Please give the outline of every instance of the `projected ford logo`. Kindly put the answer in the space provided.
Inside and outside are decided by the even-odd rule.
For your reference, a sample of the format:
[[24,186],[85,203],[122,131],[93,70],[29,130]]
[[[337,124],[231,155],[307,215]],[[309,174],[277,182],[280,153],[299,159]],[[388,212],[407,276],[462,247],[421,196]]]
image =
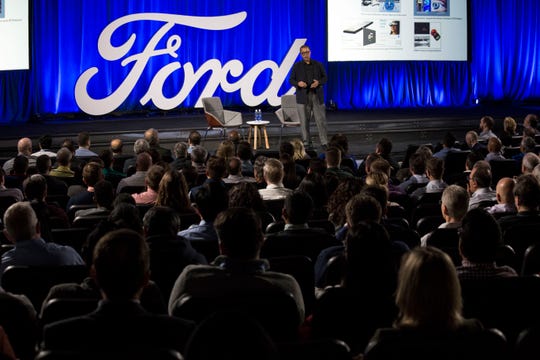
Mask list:
[[[206,17],[153,13],[143,13],[127,15],[112,22],[103,29],[98,40],[98,50],[101,57],[108,61],[121,61],[121,67],[134,63],[122,83],[106,97],[97,99],[89,95],[87,88],[101,85],[91,83],[95,75],[101,70],[97,67],[92,67],[80,74],[75,87],[75,97],[77,104],[82,111],[92,115],[103,115],[115,110],[123,103],[133,90],[144,71],[150,59],[157,56],[166,55],[176,59],[183,39],[178,34],[169,34],[170,30],[177,24],[205,30],[226,30],[236,27],[246,19],[247,12],[240,12],[224,16]],[[219,59],[209,59],[197,69],[189,62],[182,64],[177,61],[171,62],[159,69],[154,76],[145,94],[140,100],[142,106],[152,101],[155,106],[163,110],[169,110],[181,105],[203,75],[212,72],[196,103],[195,107],[202,107],[201,98],[212,96],[219,85],[225,91],[231,93],[239,90],[242,101],[249,106],[256,106],[266,100],[271,105],[276,106],[280,105],[280,98],[277,94],[298,55],[298,49],[305,43],[307,39],[295,39],[280,65],[270,60],[261,61],[246,71],[241,60],[234,59],[222,64]],[[112,44],[111,39],[116,30],[124,25],[140,20],[164,22],[163,26],[157,30],[149,40],[142,52],[128,55],[135,42],[136,35],[132,34],[123,44],[116,46]],[[168,77],[176,71],[183,71],[184,80],[178,93],[171,97],[166,97],[163,93],[163,86]],[[257,95],[253,95],[253,86],[260,74],[268,70],[272,72],[272,79],[265,90]],[[166,39],[166,48],[156,48],[162,39]],[[293,93],[295,88],[291,88],[286,94]],[[229,79],[237,80],[230,83]]]

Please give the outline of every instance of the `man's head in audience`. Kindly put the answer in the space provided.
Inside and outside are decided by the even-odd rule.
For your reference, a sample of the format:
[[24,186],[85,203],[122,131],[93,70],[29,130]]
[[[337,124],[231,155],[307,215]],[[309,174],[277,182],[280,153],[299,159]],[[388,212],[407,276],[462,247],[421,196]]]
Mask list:
[[501,152],[502,148],[502,143],[500,139],[496,137],[490,137],[488,141],[487,148],[488,152],[497,154]]
[[534,176],[530,174],[518,176],[513,192],[515,202],[518,212],[538,211],[540,204],[540,186],[538,180]]
[[135,231],[127,229],[119,229],[111,232],[102,237],[97,244],[93,253],[93,263],[91,272],[93,277],[98,285],[104,299],[113,300],[127,300],[138,299],[143,289],[149,281],[150,274],[149,257],[149,249],[143,237]]
[[99,157],[103,162],[103,164],[104,168],[108,169],[112,168],[114,160],[114,155],[111,149],[103,149],[100,154]]
[[48,150],[51,149],[52,145],[52,137],[48,134],[43,134],[39,139],[39,145],[40,149],[44,150]]
[[283,164],[279,160],[272,158],[268,158],[265,163],[263,169],[263,173],[264,179],[269,186],[271,184],[276,185],[281,185],[283,180],[284,175],[284,171]]
[[443,147],[448,148],[453,148],[455,144],[456,140],[455,136],[450,132],[447,132],[444,136],[442,142]]
[[233,157],[229,159],[228,167],[228,171],[229,175],[232,175],[237,176],[241,175],[241,160],[237,157]]
[[367,173],[369,174],[373,172],[379,172],[383,173],[387,175],[387,177],[390,177],[391,173],[391,166],[389,162],[383,158],[381,158],[372,162],[370,166],[370,171]]
[[23,155],[17,155],[14,159],[12,173],[13,175],[24,176],[25,176],[28,170],[29,165],[29,161],[27,157]]
[[462,258],[472,263],[491,263],[495,261],[498,248],[503,244],[500,226],[493,216],[484,209],[476,208],[469,211],[463,219],[459,238],[459,250]]
[[425,174],[426,168],[426,158],[420,154],[419,153],[416,153],[412,154],[409,161],[409,165],[411,174],[416,175],[420,175]]
[[186,143],[182,142],[179,142],[175,144],[173,150],[175,158],[179,159],[183,159],[186,158],[188,154],[187,149],[188,149],[188,145]]
[[524,156],[522,160],[521,169],[521,173],[524,174],[531,174],[536,166],[540,163],[540,157],[534,153],[533,152],[529,152],[524,155]]
[[475,146],[474,145],[478,143],[478,134],[474,131],[469,131],[466,133],[465,140],[465,141],[468,147],[471,149]]
[[50,157],[48,155],[44,154],[45,155],[40,155],[36,160],[36,166],[38,173],[44,175],[48,175],[52,165]]
[[40,225],[36,215],[29,202],[17,202],[9,207],[6,211],[3,218],[4,224],[4,233],[8,239],[13,243],[41,238],[40,231]]
[[205,163],[207,159],[208,154],[207,150],[203,147],[199,145],[197,145],[193,147],[191,154],[191,159],[193,164],[196,165],[201,165]]
[[449,185],[443,192],[441,199],[441,212],[443,217],[447,223],[460,223],[467,212],[469,200],[469,195],[466,190],[462,187],[457,185]]
[[111,140],[110,145],[110,149],[113,153],[116,156],[121,155],[123,150],[123,144],[122,140],[118,138],[115,138]]
[[157,192],[158,191],[160,182],[165,172],[164,168],[162,166],[158,165],[152,165],[149,169],[146,175],[145,180],[146,186],[151,189]]
[[21,138],[18,142],[17,147],[18,153],[22,155],[29,156],[32,154],[32,142],[30,138],[24,137],[26,138]]
[[201,139],[202,139],[201,135],[198,131],[194,130],[195,131],[191,131],[188,137],[188,145],[191,146],[197,146],[201,144]]
[[525,153],[534,152],[536,144],[534,138],[529,136],[523,136],[523,138],[520,144],[520,149],[522,153]]
[[484,160],[480,160],[475,163],[471,171],[469,178],[469,182],[468,186],[470,194],[472,194],[479,189],[489,188],[491,184],[492,178],[491,170],[490,166],[488,162]]
[[145,214],[143,218],[143,226],[146,237],[164,235],[172,238],[175,237],[180,230],[181,220],[180,216],[176,211],[169,207],[161,206],[152,206]]
[[138,154],[136,160],[136,170],[139,171],[148,171],[149,169],[152,165],[152,158],[150,154],[146,152],[141,152],[143,153]]
[[334,147],[332,147],[327,149],[326,154],[326,160],[328,169],[333,168],[339,168],[341,163],[342,156],[341,152],[338,148]]
[[252,147],[250,143],[246,141],[241,141],[238,143],[237,150],[237,155],[241,160],[246,161],[251,161],[251,160],[253,156],[253,152]]
[[438,158],[433,157],[429,159],[428,159],[426,163],[426,173],[427,177],[431,180],[441,180],[443,175],[444,169],[444,162],[443,160]]
[[515,182],[512,178],[504,177],[499,180],[496,187],[496,197],[499,204],[513,204],[515,203],[513,191],[515,186]]
[[59,166],[69,166],[71,160],[73,155],[72,151],[66,147],[62,147],[57,153],[57,156],[56,161]]
[[317,173],[321,175],[324,175],[326,171],[326,166],[325,161],[317,157],[318,158],[311,158],[309,162],[308,174],[309,173]]
[[227,166],[224,158],[221,158],[213,156],[208,159],[206,169],[206,174],[208,178],[216,180],[221,180],[225,175],[227,170]]
[[229,208],[218,215],[214,223],[215,228],[218,236],[220,249],[221,253],[232,259],[241,260],[253,260],[258,258],[264,237],[261,227],[261,222],[259,218],[253,210],[245,208]]
[[78,134],[78,146],[81,148],[89,148],[91,144],[89,132],[82,132]]
[[376,161],[383,158],[382,157],[382,156],[376,153],[371,153],[369,154],[368,154],[364,162],[365,170],[366,174],[369,174],[371,171],[371,164]]
[[47,194],[47,181],[42,175],[38,174],[34,174],[25,180],[23,184],[24,190],[26,197],[29,201],[37,200],[39,202],[45,201]]
[[382,209],[379,201],[372,196],[365,193],[354,195],[347,203],[345,209],[346,217],[349,228],[353,228],[362,222],[374,222],[379,223],[382,215]]
[[146,130],[144,134],[144,139],[149,142],[150,147],[155,147],[159,145],[159,135],[157,130],[153,128],[149,128],[151,129]]
[[287,196],[284,202],[284,206],[282,212],[282,217],[286,224],[301,225],[306,224],[313,212],[314,204],[313,206],[313,201],[310,195],[304,192],[298,191],[294,191],[293,193]]
[[203,220],[208,223],[213,223],[217,215],[228,207],[228,196],[227,191],[220,183],[214,182],[212,183],[206,183],[196,192],[194,200],[195,204],[196,204],[195,209]]
[[133,147],[134,154],[137,155],[144,152],[148,152],[150,148],[149,142],[144,139],[137,139],[134,144]]
[[233,144],[238,145],[241,139],[241,137],[238,131],[237,130],[233,130],[228,133],[228,140],[230,140]]
[[473,152],[470,152],[467,156],[465,164],[465,170],[471,171],[474,166],[478,161],[483,160],[483,156],[477,152]]
[[94,162],[90,162],[84,166],[82,174],[84,183],[89,187],[93,187],[97,182],[103,179],[103,175],[101,170],[101,166],[98,163]]
[[524,119],[524,127],[529,128],[531,128],[535,130],[537,129],[538,122],[538,118],[537,115],[533,114],[527,114],[525,118]]
[[480,123],[479,126],[482,132],[492,130],[494,125],[494,119],[490,116],[484,116],[480,119]]

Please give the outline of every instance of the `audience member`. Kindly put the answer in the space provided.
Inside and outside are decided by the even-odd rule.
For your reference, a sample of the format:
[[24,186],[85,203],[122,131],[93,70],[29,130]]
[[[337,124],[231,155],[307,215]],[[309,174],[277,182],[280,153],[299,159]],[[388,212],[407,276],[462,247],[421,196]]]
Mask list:
[[82,158],[98,157],[98,155],[94,152],[90,150],[91,142],[90,138],[90,134],[87,132],[80,132],[78,135],[78,147],[76,151],[75,152],[75,157]]
[[51,150],[52,146],[52,137],[48,134],[44,134],[39,138],[38,142],[40,150],[31,154],[32,157],[37,158],[42,155],[46,155],[50,158],[56,158],[56,153]]
[[165,349],[183,350],[188,337],[194,327],[193,323],[164,315],[157,315],[147,312],[139,303],[140,295],[150,279],[150,264],[148,247],[140,234],[128,229],[114,231],[104,236],[96,246],[93,258],[92,274],[101,291],[103,297],[94,313],[65,320],[44,326],[42,349],[56,351],[73,351],[86,355],[115,352],[120,358],[122,353],[132,353],[137,356],[146,351]]
[[173,161],[170,165],[172,169],[180,171],[181,170],[188,164],[191,165],[191,160],[187,151],[188,147],[187,143],[181,142],[177,142],[174,146],[173,150],[175,159]]
[[[285,141],[280,144],[279,151],[279,160],[283,163],[284,167],[284,184],[286,188],[294,189],[297,185],[300,180],[305,176],[306,172],[306,168],[301,164],[296,162],[294,159],[295,150],[293,144],[290,142]],[[295,186],[294,182],[297,182]]]
[[517,209],[515,203],[513,191],[516,182],[511,178],[506,177],[499,180],[496,187],[496,194],[497,204],[485,209],[490,214],[499,216],[502,215],[510,215],[516,213]]
[[84,262],[74,249],[68,246],[61,246],[54,243],[46,243],[42,238],[40,232],[40,225],[36,215],[29,202],[19,202],[10,206],[5,212],[3,221],[5,228],[5,234],[9,241],[15,244],[15,248],[6,252],[1,256],[0,272],[0,276],[9,265],[44,266],[83,265]]
[[191,153],[191,160],[192,164],[196,169],[198,174],[201,175],[205,175],[206,173],[206,162],[208,157],[208,153],[206,149],[199,145],[197,145],[192,148],[190,155]]
[[505,158],[502,154],[502,142],[496,137],[490,137],[488,141],[487,147],[488,153],[485,158],[486,161],[499,160],[505,160]]
[[340,179],[351,177],[353,177],[352,173],[348,171],[343,169],[341,166],[342,155],[341,150],[335,147],[331,147],[326,150],[326,161],[327,165],[326,174],[332,173]]
[[71,162],[73,154],[68,148],[63,147],[57,152],[56,163],[56,168],[50,170],[50,176],[58,177],[63,178],[73,178],[75,175],[75,171],[71,170]]
[[267,184],[266,188],[258,190],[264,200],[276,200],[285,199],[288,195],[292,193],[292,190],[284,187],[283,183],[283,179],[284,175],[283,164],[279,160],[272,158],[268,158],[264,164],[263,171],[264,180]]
[[183,174],[175,170],[168,170],[163,176],[159,184],[158,192],[157,193],[156,206],[161,206],[168,207],[180,214],[185,214],[194,213],[195,211],[192,207],[186,181]]
[[301,160],[308,160],[311,158],[307,153],[304,146],[303,141],[299,138],[294,138],[289,142],[293,145],[294,151],[293,159],[294,161]]
[[36,165],[37,173],[41,175],[46,179],[47,183],[47,195],[66,195],[68,190],[67,184],[63,181],[55,177],[50,175],[51,167],[51,160],[48,155],[44,154],[37,157],[36,161]]
[[524,224],[540,224],[539,205],[540,207],[540,186],[538,180],[531,174],[519,176],[516,180],[513,191],[515,204],[517,208],[517,214],[505,216],[499,219],[499,223],[503,231],[504,231],[512,226]]
[[215,154],[216,156],[224,159],[226,163],[227,163],[229,159],[235,156],[236,152],[235,150],[236,150],[233,142],[229,140],[224,140],[219,144]]
[[433,157],[428,159],[426,163],[426,175],[429,180],[426,186],[418,188],[411,193],[411,197],[418,199],[426,193],[441,193],[449,185],[443,181],[444,164],[444,160],[439,158]]
[[75,213],[75,218],[94,216],[105,216],[109,215],[112,209],[112,205],[114,198],[114,189],[112,185],[109,181],[105,180],[99,180],[94,186],[94,194],[93,196],[96,207],[94,208],[77,210]]
[[462,265],[457,268],[457,273],[460,280],[470,280],[517,276],[515,270],[508,266],[497,266],[495,262],[498,249],[503,246],[501,231],[500,227],[496,220],[488,213],[483,209],[477,208],[469,211],[463,218],[459,238],[459,249],[462,259]]
[[[215,156],[211,156],[208,160],[205,167],[205,172],[206,178],[202,184],[197,186],[190,189],[190,197],[193,203],[199,189],[205,184],[216,184],[226,190],[226,186],[223,180],[225,176],[227,168],[227,165],[224,159]],[[197,152],[198,149],[194,149],[194,153]]]
[[168,207],[160,206],[156,205],[148,210],[144,216],[143,223],[145,238],[150,250],[150,261],[151,279],[154,280],[159,287],[165,299],[168,299],[175,281],[185,267],[191,264],[207,264],[207,260],[204,256],[193,249],[190,242],[185,238],[176,234],[180,231],[181,219],[179,213]]
[[156,151],[159,155],[160,159],[166,162],[172,161],[172,157],[171,152],[169,149],[164,148],[160,146],[159,135],[158,130],[154,129],[155,128],[151,128],[146,130],[144,134],[144,139],[148,142],[150,149]]
[[[443,192],[441,199],[441,213],[445,222],[438,227],[440,229],[457,229],[461,227],[461,222],[466,213],[467,213],[469,201],[469,195],[465,189],[457,185],[449,185]],[[434,232],[429,232],[421,238],[421,242],[422,246],[426,246],[429,239]]]
[[[28,166],[35,166],[36,159],[32,155],[32,142],[30,138],[25,138],[20,139],[17,144],[17,148],[18,154],[16,155],[22,155],[28,159]],[[4,170],[7,175],[11,174],[12,169],[14,164],[15,158],[8,159],[3,165]]]
[[535,167],[539,164],[540,164],[540,158],[539,156],[532,152],[527,152],[523,157],[521,164],[521,173],[524,174],[532,174],[533,171]]
[[516,132],[517,124],[514,118],[508,116],[504,118],[503,123],[503,130],[499,137],[501,141],[503,146],[508,147],[512,146],[513,142],[512,138],[518,134]]
[[480,122],[479,126],[481,131],[478,137],[478,141],[486,142],[491,138],[493,137],[497,137],[493,132],[492,130],[494,126],[494,119],[490,116],[483,116],[480,120]]
[[113,153],[114,157],[117,157],[122,155],[123,153],[123,141],[119,138],[113,138],[110,142],[110,149]]
[[479,143],[479,141],[478,134],[474,131],[470,131],[466,133],[465,141],[468,147],[471,151],[482,155],[482,157],[485,157],[487,153],[487,147],[484,145]]
[[511,157],[517,162],[518,166],[518,169],[521,169],[521,164],[522,160],[527,153],[533,153],[535,150],[536,143],[533,137],[525,136],[524,135],[520,144],[520,153],[517,154]]
[[217,236],[213,224],[216,217],[219,213],[227,208],[228,200],[227,190],[217,182],[210,182],[201,186],[198,190],[195,196],[194,201],[196,205],[195,208],[201,219],[200,223],[191,225],[188,229],[181,231],[177,234],[191,241],[217,241]]
[[198,131],[194,130],[192,131],[191,131],[188,137],[188,153],[191,154],[195,146],[200,146],[202,137],[201,138],[201,134]]
[[391,155],[392,150],[393,146],[392,141],[388,138],[384,137],[379,140],[376,146],[375,152],[381,156],[385,160],[390,164],[391,168],[391,174],[388,176],[395,176],[400,167],[398,162],[393,159]]
[[250,143],[246,141],[240,141],[237,148],[237,155],[239,159],[240,157],[241,163],[241,167],[242,173],[246,176],[254,176],[253,159],[253,151],[252,147]]
[[540,132],[538,130],[537,127],[538,123],[538,119],[537,115],[533,114],[527,114],[524,119],[523,126],[523,136],[526,136],[533,137]]
[[345,208],[347,203],[352,197],[360,192],[362,185],[358,179],[352,177],[342,180],[339,184],[336,190],[330,196],[328,201],[327,208],[329,214],[328,218],[334,225],[338,229],[344,226],[346,222]]
[[254,177],[256,180],[257,188],[260,189],[265,189],[267,185],[267,184],[264,177],[264,167],[268,158],[263,155],[259,155],[255,160],[253,164],[253,167]]
[[215,229],[218,235],[220,251],[222,255],[217,257],[210,265],[191,265],[187,266],[176,281],[169,300],[169,314],[173,314],[178,301],[183,294],[212,294],[221,295],[225,288],[229,293],[240,292],[246,294],[252,291],[255,295],[265,291],[280,291],[292,295],[297,305],[299,323],[304,320],[304,306],[302,294],[298,284],[292,276],[268,271],[269,267],[268,262],[259,258],[260,249],[263,243],[263,235],[259,218],[251,209],[241,208],[230,208],[219,214],[215,222]]
[[493,205],[496,201],[496,193],[490,188],[492,179],[490,164],[484,160],[482,160],[475,163],[472,169],[469,177],[468,190],[470,194],[469,205],[469,210],[479,207],[485,208]]
[[408,179],[399,184],[399,188],[406,193],[410,185],[415,184],[428,184],[429,180],[425,173],[426,167],[426,163],[427,159],[422,155],[418,153],[415,153],[411,155],[409,162],[409,168],[411,175]]
[[117,194],[121,193],[123,188],[128,186],[133,187],[142,187],[146,186],[145,181],[146,175],[149,169],[152,165],[152,158],[147,152],[143,152],[138,154],[136,160],[136,170],[134,174],[120,180],[116,189]]
[[442,142],[442,149],[432,155],[434,156],[432,157],[440,159],[444,161],[446,158],[449,152],[458,151],[459,151],[459,149],[455,147],[456,139],[454,135],[450,132],[447,132],[444,136]]
[[66,211],[70,212],[69,211],[70,207],[74,205],[89,205],[94,204],[94,186],[98,181],[103,180],[103,176],[100,165],[94,162],[90,162],[84,166],[83,171],[83,182],[87,187],[75,195],[71,196],[67,204]]
[[22,201],[24,198],[22,191],[18,188],[7,188],[5,185],[5,173],[3,169],[0,169],[0,197],[11,197],[13,198],[15,202]]
[[29,165],[28,158],[22,155],[17,155],[14,160],[12,169],[10,174],[7,174],[5,178],[5,183],[6,187],[11,188],[17,188],[22,189],[22,184],[28,175]]
[[231,157],[228,162],[228,173],[229,175],[222,180],[227,184],[237,184],[241,182],[250,182],[254,183],[256,182],[255,178],[242,175],[242,161],[237,157]]
[[147,172],[145,178],[146,191],[141,193],[136,194],[132,194],[132,196],[135,200],[136,204],[147,205],[153,205],[157,198],[157,193],[159,189],[159,185],[165,171],[163,167],[158,165],[152,165]]
[[131,158],[125,160],[123,167],[123,171],[122,172],[129,175],[130,174],[129,169],[131,167],[136,165],[136,160],[138,155],[142,153],[149,153],[150,147],[149,143],[144,139],[137,139],[134,143],[133,148],[133,152],[135,157]]

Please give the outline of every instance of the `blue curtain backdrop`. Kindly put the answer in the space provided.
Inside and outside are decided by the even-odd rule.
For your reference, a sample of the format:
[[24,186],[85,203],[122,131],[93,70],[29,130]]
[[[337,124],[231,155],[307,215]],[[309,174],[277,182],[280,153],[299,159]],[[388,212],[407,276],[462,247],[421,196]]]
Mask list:
[[[110,22],[125,15],[144,12],[207,16],[225,15],[245,11],[248,15],[245,21],[233,29],[222,31],[206,31],[177,25],[170,31],[183,39],[176,59],[166,56],[155,57],[149,62],[135,89],[118,110],[123,111],[153,109],[151,102],[143,107],[139,102],[158,70],[173,60],[183,64],[191,62],[196,70],[210,58],[220,59],[222,64],[237,58],[244,64],[244,72],[261,61],[268,59],[280,64],[295,39],[306,38],[312,49],[312,56],[326,64],[329,76],[326,92],[327,101],[332,99],[340,109],[352,109],[465,106],[471,105],[475,99],[523,101],[540,99],[539,56],[540,1],[515,2],[503,0],[470,0],[470,60],[466,62],[356,62],[326,63],[326,5],[326,0],[202,0],[196,1],[108,0],[30,0],[32,9],[31,30],[31,71],[0,72],[0,124],[26,122],[34,113],[53,114],[80,112],[74,98],[74,86],[79,75],[89,68],[96,66],[100,69],[88,91],[94,97],[103,97],[115,90],[133,66],[121,67],[119,63],[102,60],[97,51],[97,40],[102,29]],[[131,53],[140,52],[163,23],[146,21],[121,27],[113,37],[113,42],[123,43],[132,32],[137,33],[137,40]],[[178,70],[165,82],[164,95],[171,96],[178,92],[184,74]],[[208,79],[207,75],[201,79],[180,107],[193,107]],[[238,91],[227,94],[218,88],[216,95],[221,96],[226,106],[243,105]],[[271,79],[269,70],[259,78],[254,87],[255,94],[265,89]],[[280,95],[290,87],[286,82],[280,88]],[[159,43],[164,48],[166,37]]]

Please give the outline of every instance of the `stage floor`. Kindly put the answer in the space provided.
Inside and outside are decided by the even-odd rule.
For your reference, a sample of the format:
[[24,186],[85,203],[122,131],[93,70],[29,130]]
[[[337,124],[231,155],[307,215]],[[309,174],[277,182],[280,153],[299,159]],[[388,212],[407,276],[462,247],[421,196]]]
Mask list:
[[[467,108],[445,108],[373,110],[355,111],[327,111],[328,132],[330,136],[337,133],[345,133],[349,138],[350,152],[358,156],[362,156],[374,150],[375,145],[380,138],[387,137],[393,141],[397,158],[404,153],[409,144],[430,143],[437,144],[447,131],[451,131],[459,140],[463,140],[466,131],[478,128],[479,120],[483,115],[490,115],[495,118],[497,126],[502,127],[502,121],[505,116],[513,116],[520,125],[527,113],[540,113],[540,106],[512,106],[492,105]],[[83,130],[91,133],[92,147],[96,152],[108,146],[110,139],[117,137],[125,142],[125,152],[131,153],[133,141],[143,136],[145,130],[152,127],[159,130],[161,145],[170,148],[178,141],[185,141],[191,130],[197,130],[204,135],[206,128],[206,121],[201,110],[197,109],[190,112],[180,112],[176,111],[127,114],[114,114],[98,118],[93,118],[80,115],[43,118],[36,121],[18,125],[2,126],[0,133],[0,157],[12,157],[16,152],[16,145],[18,138],[26,136],[32,139],[37,148],[37,138],[46,133],[53,136],[53,147],[57,147],[65,138],[71,138],[76,141],[77,134]],[[271,122],[267,127],[271,149],[277,150],[279,146],[280,123],[271,108],[262,114],[264,119]],[[219,131],[210,131],[204,146],[213,151],[222,139]],[[285,128],[283,132],[283,140],[300,137],[300,128]],[[312,138],[316,149],[320,146],[315,125],[312,121]],[[253,114],[246,108],[243,114],[244,122],[252,120]],[[246,137],[248,127],[244,124]]]

